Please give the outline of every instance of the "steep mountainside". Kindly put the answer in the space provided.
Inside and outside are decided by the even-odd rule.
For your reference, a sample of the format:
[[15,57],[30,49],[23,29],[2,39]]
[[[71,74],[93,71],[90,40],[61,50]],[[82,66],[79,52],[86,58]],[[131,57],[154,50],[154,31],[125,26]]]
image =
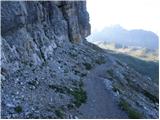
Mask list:
[[124,62],[129,66],[134,69],[138,72],[145,76],[151,77],[149,78],[153,80],[152,81],[158,84],[159,82],[159,64],[158,62],[148,61],[142,60],[132,56],[120,53],[117,53],[113,51],[111,51],[110,54],[120,60]]
[[[1,40],[2,44],[1,59],[1,117],[4,118],[129,118],[158,118],[158,85],[153,83],[150,79],[144,77],[133,69],[129,68],[125,63],[122,63],[100,48],[86,41],[85,39],[90,33],[89,15],[86,10],[86,5],[85,1],[45,1],[34,2],[36,1],[6,2],[4,0],[1,4]],[[88,106],[92,103],[94,112],[90,112],[90,107]],[[101,104],[99,103],[103,98],[104,94],[104,99]],[[103,68],[103,73],[99,69]],[[97,87],[97,90],[92,88]],[[108,114],[111,112],[115,114]]]

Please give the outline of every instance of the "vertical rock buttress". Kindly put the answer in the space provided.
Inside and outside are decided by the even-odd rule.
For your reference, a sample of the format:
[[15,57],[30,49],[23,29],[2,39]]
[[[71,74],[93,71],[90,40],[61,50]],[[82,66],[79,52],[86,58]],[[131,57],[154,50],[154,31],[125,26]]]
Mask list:
[[2,54],[2,67],[8,69],[12,66],[16,66],[15,69],[18,69],[19,65],[19,61],[24,63],[29,62],[33,63],[34,65],[38,65],[49,59],[53,56],[53,51],[58,47],[65,48],[68,44],[75,43],[82,43],[85,37],[89,35],[90,31],[89,16],[86,10],[86,1],[50,1],[46,2],[42,1],[38,2],[34,1],[8,2],[3,1],[1,5],[1,20]]
[[[75,75],[73,69],[77,69],[76,66],[80,69],[83,66],[78,67],[83,60],[84,56],[79,54],[81,45],[83,47],[85,41],[85,37],[89,35],[90,31],[89,16],[86,10],[86,1],[2,1],[1,4],[1,70],[2,90],[1,94],[2,98],[2,107],[1,111],[2,115],[2,118],[52,118],[56,117],[56,112],[53,111],[66,104],[66,106],[72,102],[73,96],[66,94],[59,100],[60,93],[53,90],[55,86],[61,85],[64,89],[71,86],[73,81],[76,82],[80,80],[78,75]],[[52,112],[45,109],[50,109],[53,105],[57,108],[51,108]],[[76,55],[78,60],[75,60]],[[70,113],[66,114],[70,116]],[[78,58],[78,54],[80,58]],[[70,118],[69,116],[66,118]]]

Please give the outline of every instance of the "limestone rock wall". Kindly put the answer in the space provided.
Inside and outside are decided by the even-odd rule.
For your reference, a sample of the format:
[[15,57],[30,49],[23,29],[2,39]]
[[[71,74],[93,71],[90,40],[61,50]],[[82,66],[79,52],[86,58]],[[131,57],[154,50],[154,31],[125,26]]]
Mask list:
[[9,70],[10,66],[16,66],[13,68],[18,69],[20,65],[19,61],[23,63],[29,63],[35,65],[41,64],[49,59],[53,59],[54,50],[59,47],[66,48],[69,44],[78,43],[83,43],[85,37],[89,35],[90,31],[89,16],[86,10],[86,1],[56,1],[42,2],[44,1],[36,2],[31,1],[11,2],[7,2],[3,1],[1,5],[1,14],[2,12],[1,18],[2,24],[1,22],[2,50],[2,66]]
[[[1,108],[2,118],[59,118],[60,116],[55,112],[64,108],[64,112],[62,117],[69,118],[74,118],[75,115],[71,114],[70,109],[65,107],[70,106],[75,109],[74,101],[75,101],[74,96],[66,92],[66,90],[74,89],[77,85],[81,84],[81,77],[86,76],[87,71],[83,64],[87,62],[91,62],[94,53],[85,45],[87,41],[84,38],[90,34],[89,16],[86,10],[86,5],[85,1],[18,1],[3,1],[1,4],[1,71],[1,84],[2,88],[1,93],[1,100],[2,106]],[[63,89],[62,92],[55,90],[55,87],[59,87]],[[86,55],[89,51],[93,54]]]
[[[29,24],[40,23],[43,25],[46,24],[50,25],[54,25],[52,28],[55,32],[61,30],[68,29],[68,33],[70,37],[70,39],[74,42],[80,42],[82,36],[82,39],[90,34],[89,16],[86,10],[86,2],[84,1],[79,1],[75,2],[71,1],[58,1],[42,2],[44,1],[38,2],[26,2],[22,1],[24,2],[2,2],[2,9],[1,7],[2,13],[2,36],[4,36],[10,32],[14,32],[20,28],[28,26]],[[75,39],[73,38],[77,38],[77,41]],[[75,36],[73,35],[76,34]]]

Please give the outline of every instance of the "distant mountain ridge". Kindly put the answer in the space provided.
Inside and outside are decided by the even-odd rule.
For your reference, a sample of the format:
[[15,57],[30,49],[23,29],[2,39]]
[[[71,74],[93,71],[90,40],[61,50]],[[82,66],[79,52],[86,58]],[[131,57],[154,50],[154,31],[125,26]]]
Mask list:
[[151,49],[156,50],[154,49],[158,49],[158,47],[159,37],[154,33],[153,32],[140,29],[127,30],[122,27],[119,25],[115,25],[113,26],[104,28],[102,31],[98,32],[97,32],[93,34],[89,37],[89,41],[91,39],[93,41],[100,41],[113,42],[127,46],[135,46]]

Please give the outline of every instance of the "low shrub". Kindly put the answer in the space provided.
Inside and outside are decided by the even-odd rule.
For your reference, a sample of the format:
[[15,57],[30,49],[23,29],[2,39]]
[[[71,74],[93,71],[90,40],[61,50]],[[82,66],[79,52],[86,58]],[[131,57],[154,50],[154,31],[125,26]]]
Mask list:
[[131,119],[141,119],[142,117],[142,115],[128,104],[128,102],[122,99],[121,99],[119,103],[119,105],[122,109],[128,113],[128,117]]

